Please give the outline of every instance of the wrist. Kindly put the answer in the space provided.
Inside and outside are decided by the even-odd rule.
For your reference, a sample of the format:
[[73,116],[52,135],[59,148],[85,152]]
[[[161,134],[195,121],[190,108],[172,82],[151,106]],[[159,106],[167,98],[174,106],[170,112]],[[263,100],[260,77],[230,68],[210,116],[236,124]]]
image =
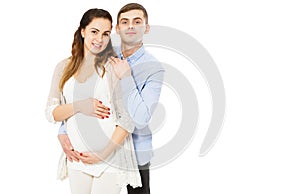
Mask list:
[[80,105],[79,106],[80,102],[81,101],[75,101],[77,102],[73,102],[72,105],[74,114],[81,112]]
[[122,75],[119,79],[121,79],[119,80],[123,79],[127,78],[131,76],[131,71],[129,71],[123,74]]

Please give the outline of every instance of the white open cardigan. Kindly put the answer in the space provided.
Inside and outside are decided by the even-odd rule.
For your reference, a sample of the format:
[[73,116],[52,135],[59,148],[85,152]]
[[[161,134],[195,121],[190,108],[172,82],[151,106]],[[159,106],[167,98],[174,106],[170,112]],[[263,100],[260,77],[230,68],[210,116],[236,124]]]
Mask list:
[[[119,168],[120,175],[117,183],[121,186],[125,186],[129,184],[133,187],[138,187],[142,186],[135,153],[131,134],[129,134],[126,138],[122,144],[116,151],[116,161],[113,166]],[[123,104],[122,95],[119,80],[113,71],[112,67],[108,62],[105,65],[106,74],[108,81],[112,102],[112,106],[111,108],[115,111],[111,111],[116,121],[116,124],[120,126],[129,132],[132,133],[135,127],[128,113]],[[59,84],[63,71],[65,67],[69,61],[69,59],[65,59],[59,63],[56,67],[52,78],[52,82],[48,98],[48,100],[45,112],[47,118],[49,122],[55,123],[53,116],[53,110],[58,106],[65,103],[64,95],[59,91]],[[57,174],[57,178],[62,180],[68,177],[67,167],[66,166],[67,160],[66,155],[62,152],[59,162]],[[102,71],[99,68],[100,76]]]

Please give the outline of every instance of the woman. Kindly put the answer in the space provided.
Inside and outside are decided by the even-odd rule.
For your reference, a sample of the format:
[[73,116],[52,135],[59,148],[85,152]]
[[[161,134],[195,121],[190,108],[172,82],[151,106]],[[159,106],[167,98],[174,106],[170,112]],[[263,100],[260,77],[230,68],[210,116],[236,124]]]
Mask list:
[[[110,39],[110,35],[112,27],[112,18],[108,11],[100,9],[89,9],[83,16],[80,22],[80,25],[75,33],[72,48],[72,56],[60,62],[57,66],[54,73],[46,110],[46,116],[50,122],[65,121],[68,134],[77,155],[80,160],[79,162],[67,162],[67,169],[70,181],[71,190],[72,194],[107,193],[120,193],[121,187],[129,184],[135,187],[141,186],[141,182],[137,166],[134,150],[130,133],[133,132],[134,126],[122,103],[122,98],[117,79],[108,61],[108,57],[115,56]],[[100,112],[106,112],[110,110],[105,119],[98,115],[104,115]],[[103,106],[104,103],[108,107]]]

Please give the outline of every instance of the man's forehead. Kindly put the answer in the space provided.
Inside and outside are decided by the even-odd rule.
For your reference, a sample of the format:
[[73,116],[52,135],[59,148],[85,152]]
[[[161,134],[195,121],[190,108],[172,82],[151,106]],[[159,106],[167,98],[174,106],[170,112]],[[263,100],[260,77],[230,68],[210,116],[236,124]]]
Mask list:
[[120,21],[122,19],[129,19],[138,18],[145,19],[144,16],[144,14],[142,10],[130,10],[130,11],[123,13],[120,14],[120,19],[119,17]]

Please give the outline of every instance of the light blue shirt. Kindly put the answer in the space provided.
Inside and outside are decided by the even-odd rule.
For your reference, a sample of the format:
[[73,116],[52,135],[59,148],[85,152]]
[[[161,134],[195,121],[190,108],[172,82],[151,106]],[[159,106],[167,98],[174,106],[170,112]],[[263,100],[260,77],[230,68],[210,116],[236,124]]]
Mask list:
[[[137,159],[139,165],[143,165],[147,163],[151,160],[153,154],[152,145],[152,135],[151,131],[148,126],[148,122],[149,123],[156,104],[158,103],[162,85],[163,84],[164,70],[160,62],[155,58],[151,54],[145,50],[144,46],[143,46],[130,56],[126,58],[131,68],[131,76],[121,79],[121,85],[123,96],[124,105],[125,105],[136,126],[134,131],[132,135]],[[116,47],[115,50],[119,58],[124,59],[120,47]],[[62,124],[59,130],[59,134],[67,134],[64,125]]]

